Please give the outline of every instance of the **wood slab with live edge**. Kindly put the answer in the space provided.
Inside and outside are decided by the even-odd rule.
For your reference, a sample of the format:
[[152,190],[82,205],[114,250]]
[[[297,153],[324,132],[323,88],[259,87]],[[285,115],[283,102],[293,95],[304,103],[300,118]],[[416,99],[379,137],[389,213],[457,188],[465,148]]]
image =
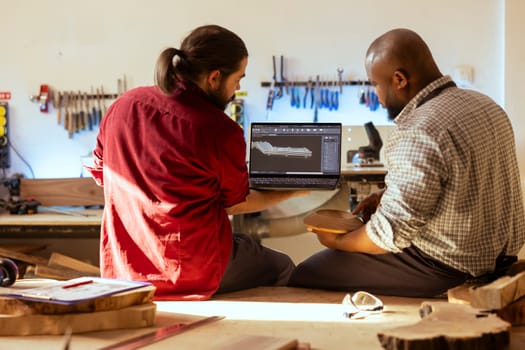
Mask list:
[[60,335],[69,330],[73,333],[80,333],[105,330],[151,327],[154,323],[156,311],[156,304],[152,303],[132,306],[117,310],[94,312],[72,313],[52,315],[46,315],[42,314],[17,316],[9,315],[0,315],[0,336],[41,335]]
[[307,215],[303,220],[304,224],[310,229],[318,231],[322,231],[335,234],[344,234],[357,229],[363,225],[362,221],[350,213],[342,210],[326,209],[321,209]]
[[462,349],[492,350],[506,348],[510,342],[510,331],[511,325],[492,313],[487,313],[464,304],[453,304],[445,302],[423,302],[420,308],[420,313],[422,320],[415,324],[388,329],[378,333],[379,340],[384,349],[391,350]]
[[471,304],[473,307],[498,310],[525,296],[525,271],[513,276],[504,276],[488,284],[477,287],[470,288]]
[[499,317],[515,326],[525,325],[525,271],[523,271],[524,265],[522,261],[513,265],[509,271],[510,275],[501,277],[490,283],[478,285],[461,285],[451,289],[447,293],[449,302],[452,303],[469,305],[481,309],[494,310]]
[[[120,293],[68,305],[54,303],[30,301],[13,298],[0,296],[0,314],[6,315],[19,316],[40,314],[49,315],[89,312],[96,312],[122,309],[130,306],[151,303],[153,299],[155,288],[153,285],[143,287]],[[4,291],[4,294],[8,293],[11,289]]]

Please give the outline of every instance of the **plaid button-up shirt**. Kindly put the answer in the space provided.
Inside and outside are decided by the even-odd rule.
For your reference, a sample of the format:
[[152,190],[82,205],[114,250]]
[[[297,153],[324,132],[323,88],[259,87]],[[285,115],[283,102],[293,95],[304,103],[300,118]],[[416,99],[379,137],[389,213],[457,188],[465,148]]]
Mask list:
[[385,161],[388,171],[385,181],[387,186],[379,207],[367,225],[367,234],[378,246],[393,252],[398,252],[411,245],[452,267],[475,276],[494,270],[496,257],[501,254],[516,255],[525,241],[525,219],[513,130],[505,112],[487,96],[474,91],[457,88],[449,77],[445,76],[433,82],[415,96],[395,119],[396,126],[389,139],[385,149]]

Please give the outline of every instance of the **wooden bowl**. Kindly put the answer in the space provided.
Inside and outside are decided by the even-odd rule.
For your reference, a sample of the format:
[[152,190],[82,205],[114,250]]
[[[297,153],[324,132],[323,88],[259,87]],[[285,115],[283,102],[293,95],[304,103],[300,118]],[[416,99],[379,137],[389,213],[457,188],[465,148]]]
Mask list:
[[348,212],[340,210],[328,209],[321,209],[307,215],[303,220],[304,224],[310,229],[318,231],[322,231],[335,234],[343,234],[355,230],[363,225],[363,223],[360,219]]

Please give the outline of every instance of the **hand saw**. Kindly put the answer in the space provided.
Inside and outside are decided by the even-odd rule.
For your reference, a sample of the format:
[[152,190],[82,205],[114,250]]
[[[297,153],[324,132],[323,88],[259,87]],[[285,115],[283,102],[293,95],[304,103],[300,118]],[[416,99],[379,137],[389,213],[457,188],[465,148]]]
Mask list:
[[179,334],[185,331],[190,330],[203,325],[209,323],[223,319],[225,316],[213,316],[189,323],[179,323],[164,327],[152,332],[125,340],[109,346],[98,349],[101,350],[128,350],[137,349],[172,336]]

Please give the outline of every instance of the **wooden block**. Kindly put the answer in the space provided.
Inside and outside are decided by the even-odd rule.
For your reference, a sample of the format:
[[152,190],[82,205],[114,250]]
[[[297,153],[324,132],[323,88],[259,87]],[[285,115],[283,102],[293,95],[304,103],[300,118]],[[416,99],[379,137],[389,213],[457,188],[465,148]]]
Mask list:
[[61,280],[65,280],[72,279],[85,276],[85,274],[81,272],[67,268],[63,267],[53,267],[47,266],[47,262],[46,264],[41,264],[35,265],[34,270],[34,275],[38,277],[53,279]]
[[146,304],[152,302],[155,290],[155,286],[147,286],[108,296],[98,298],[71,305],[67,305],[51,303],[21,300],[8,297],[0,297],[0,314],[21,316],[24,315],[47,314],[59,314],[89,312],[96,312],[122,309],[134,305]]
[[71,257],[54,252],[51,255],[48,262],[48,266],[57,268],[64,267],[80,272],[87,276],[96,276],[96,277],[100,276],[100,271],[99,267],[89,264]]
[[[507,305],[501,309],[497,310],[496,313],[499,317],[515,326],[525,325],[525,297],[518,300]],[[452,303],[470,305],[472,300],[471,290],[472,286],[468,285],[463,285],[453,288],[448,291],[448,301]]]
[[471,291],[470,291],[473,286],[474,285],[467,284],[463,284],[448,290],[447,293],[448,302],[453,303],[470,305],[471,303]]
[[74,313],[55,315],[26,315],[22,316],[4,315],[0,315],[0,336],[44,335],[63,335],[69,329],[74,333],[82,333],[86,332],[128,328],[152,327],[154,323],[156,311],[156,303],[145,304],[128,307],[123,309],[97,312],[81,313]]
[[[471,305],[474,298],[483,298],[484,296],[478,294],[476,297],[475,290],[478,288],[489,284],[477,283],[473,283],[471,284],[463,284],[454,288],[449,289],[447,293],[449,303],[464,304]],[[511,266],[505,275],[503,281],[511,281],[510,277],[514,277],[520,273],[525,271],[525,260],[520,260],[511,265]],[[477,299],[476,303],[477,307],[483,308],[483,302]],[[488,289],[493,289],[492,293],[494,294],[494,284],[492,287],[488,287]],[[481,290],[481,294],[483,294],[485,290]],[[497,284],[501,283],[500,280]]]
[[472,307],[495,310],[498,310],[521,298],[521,297],[525,295],[525,271],[519,273],[514,276],[504,276],[488,284],[482,286],[470,288],[471,300]]
[[20,178],[20,194],[21,198],[26,199],[32,198],[38,201],[44,206],[81,206],[104,205],[104,199],[103,188],[97,185],[92,178],[66,178],[44,179],[32,179]]
[[0,248],[0,256],[3,257],[12,259],[27,263],[31,265],[42,264],[47,265],[48,259],[41,257],[26,254],[8,249]]
[[384,349],[391,350],[401,349],[405,350],[448,349],[470,349],[485,350],[502,349],[510,344],[510,324],[504,321],[494,314],[483,312],[468,305],[456,304],[445,302],[423,302],[420,309],[422,320],[415,324],[389,329],[378,333],[378,338]]
[[0,247],[2,249],[8,250],[21,253],[27,254],[32,253],[43,250],[47,247],[46,245],[36,244],[1,244]]

